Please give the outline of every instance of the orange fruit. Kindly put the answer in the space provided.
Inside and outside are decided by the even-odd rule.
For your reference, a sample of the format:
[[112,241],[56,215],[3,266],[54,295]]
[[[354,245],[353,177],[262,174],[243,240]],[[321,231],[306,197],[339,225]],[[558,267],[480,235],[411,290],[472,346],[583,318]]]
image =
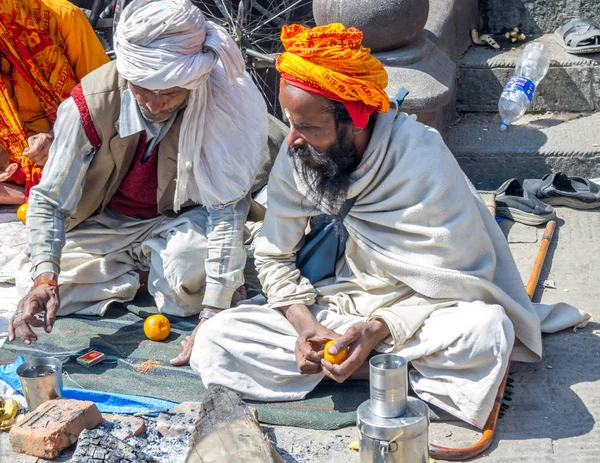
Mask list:
[[21,222],[25,224],[26,222],[26,216],[28,208],[28,207],[27,203],[23,204],[18,208],[16,213],[17,217]]
[[169,336],[170,332],[170,322],[163,314],[159,314],[148,316],[144,322],[144,332],[148,339],[155,341],[161,341],[165,339]]
[[330,346],[332,346],[335,342],[335,340],[330,340],[325,344],[324,351],[324,359],[327,360],[333,364],[339,364],[343,362],[347,357],[349,352],[348,347],[336,354],[330,354],[328,350]]

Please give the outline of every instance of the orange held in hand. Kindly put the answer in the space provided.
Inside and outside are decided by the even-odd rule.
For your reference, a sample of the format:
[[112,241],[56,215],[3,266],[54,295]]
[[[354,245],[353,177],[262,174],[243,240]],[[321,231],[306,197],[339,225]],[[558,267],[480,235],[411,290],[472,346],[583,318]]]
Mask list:
[[349,351],[347,347],[341,351],[336,354],[330,354],[328,349],[335,343],[335,340],[330,340],[325,344],[324,351],[324,359],[334,364],[339,364],[343,362],[347,358]]
[[144,323],[144,333],[150,340],[155,341],[161,341],[165,339],[169,336],[170,332],[170,322],[164,315],[160,314],[155,314],[147,317]]
[[25,204],[23,204],[18,208],[16,213],[17,217],[21,222],[25,224],[26,222],[26,216],[28,208],[28,206],[26,202]]

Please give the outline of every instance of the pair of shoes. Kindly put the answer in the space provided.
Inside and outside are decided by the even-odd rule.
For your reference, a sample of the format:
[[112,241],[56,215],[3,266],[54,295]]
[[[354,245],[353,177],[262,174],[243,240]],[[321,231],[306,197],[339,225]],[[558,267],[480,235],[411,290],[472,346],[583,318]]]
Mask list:
[[551,220],[556,218],[556,214],[554,208],[545,204],[528,190],[523,188],[517,179],[512,178],[503,183],[496,191],[496,214],[501,217],[512,219],[513,221],[528,225],[535,226],[544,224]]
[[535,179],[530,179],[524,180],[523,187],[531,195],[535,196],[546,204],[554,206],[565,206],[576,209],[594,209],[600,207],[600,187],[596,184],[586,179],[579,177],[571,177],[561,172],[545,175],[541,180]]
[[558,28],[554,34],[555,40],[569,53],[575,54],[596,53],[600,52],[600,26],[594,21],[588,18],[577,18],[568,22],[563,26]]

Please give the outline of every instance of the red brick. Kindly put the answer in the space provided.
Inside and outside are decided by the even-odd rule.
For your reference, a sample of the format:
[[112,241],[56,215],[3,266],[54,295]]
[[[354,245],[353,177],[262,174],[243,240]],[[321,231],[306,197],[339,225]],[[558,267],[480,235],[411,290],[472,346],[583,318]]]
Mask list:
[[55,399],[44,403],[35,410],[25,415],[23,419],[13,427],[9,434],[9,438],[14,452],[23,453],[41,458],[52,459],[56,458],[63,450],[76,442],[80,433],[85,429],[92,429],[102,422],[102,416],[94,403],[90,401],[82,401],[67,399]]

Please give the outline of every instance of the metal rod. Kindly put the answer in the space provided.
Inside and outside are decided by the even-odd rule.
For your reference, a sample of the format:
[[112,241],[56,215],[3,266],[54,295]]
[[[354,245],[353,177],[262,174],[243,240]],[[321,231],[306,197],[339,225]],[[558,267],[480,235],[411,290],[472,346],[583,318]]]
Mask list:
[[275,54],[275,56],[266,54],[247,48],[244,51],[247,55],[265,62],[272,64],[274,64],[278,55],[279,54]]
[[272,17],[268,18],[263,24],[261,24],[255,28],[250,32],[251,34],[255,32],[257,30],[264,26],[269,22],[280,16],[289,10],[305,0],[297,0],[297,1],[280,12]]

